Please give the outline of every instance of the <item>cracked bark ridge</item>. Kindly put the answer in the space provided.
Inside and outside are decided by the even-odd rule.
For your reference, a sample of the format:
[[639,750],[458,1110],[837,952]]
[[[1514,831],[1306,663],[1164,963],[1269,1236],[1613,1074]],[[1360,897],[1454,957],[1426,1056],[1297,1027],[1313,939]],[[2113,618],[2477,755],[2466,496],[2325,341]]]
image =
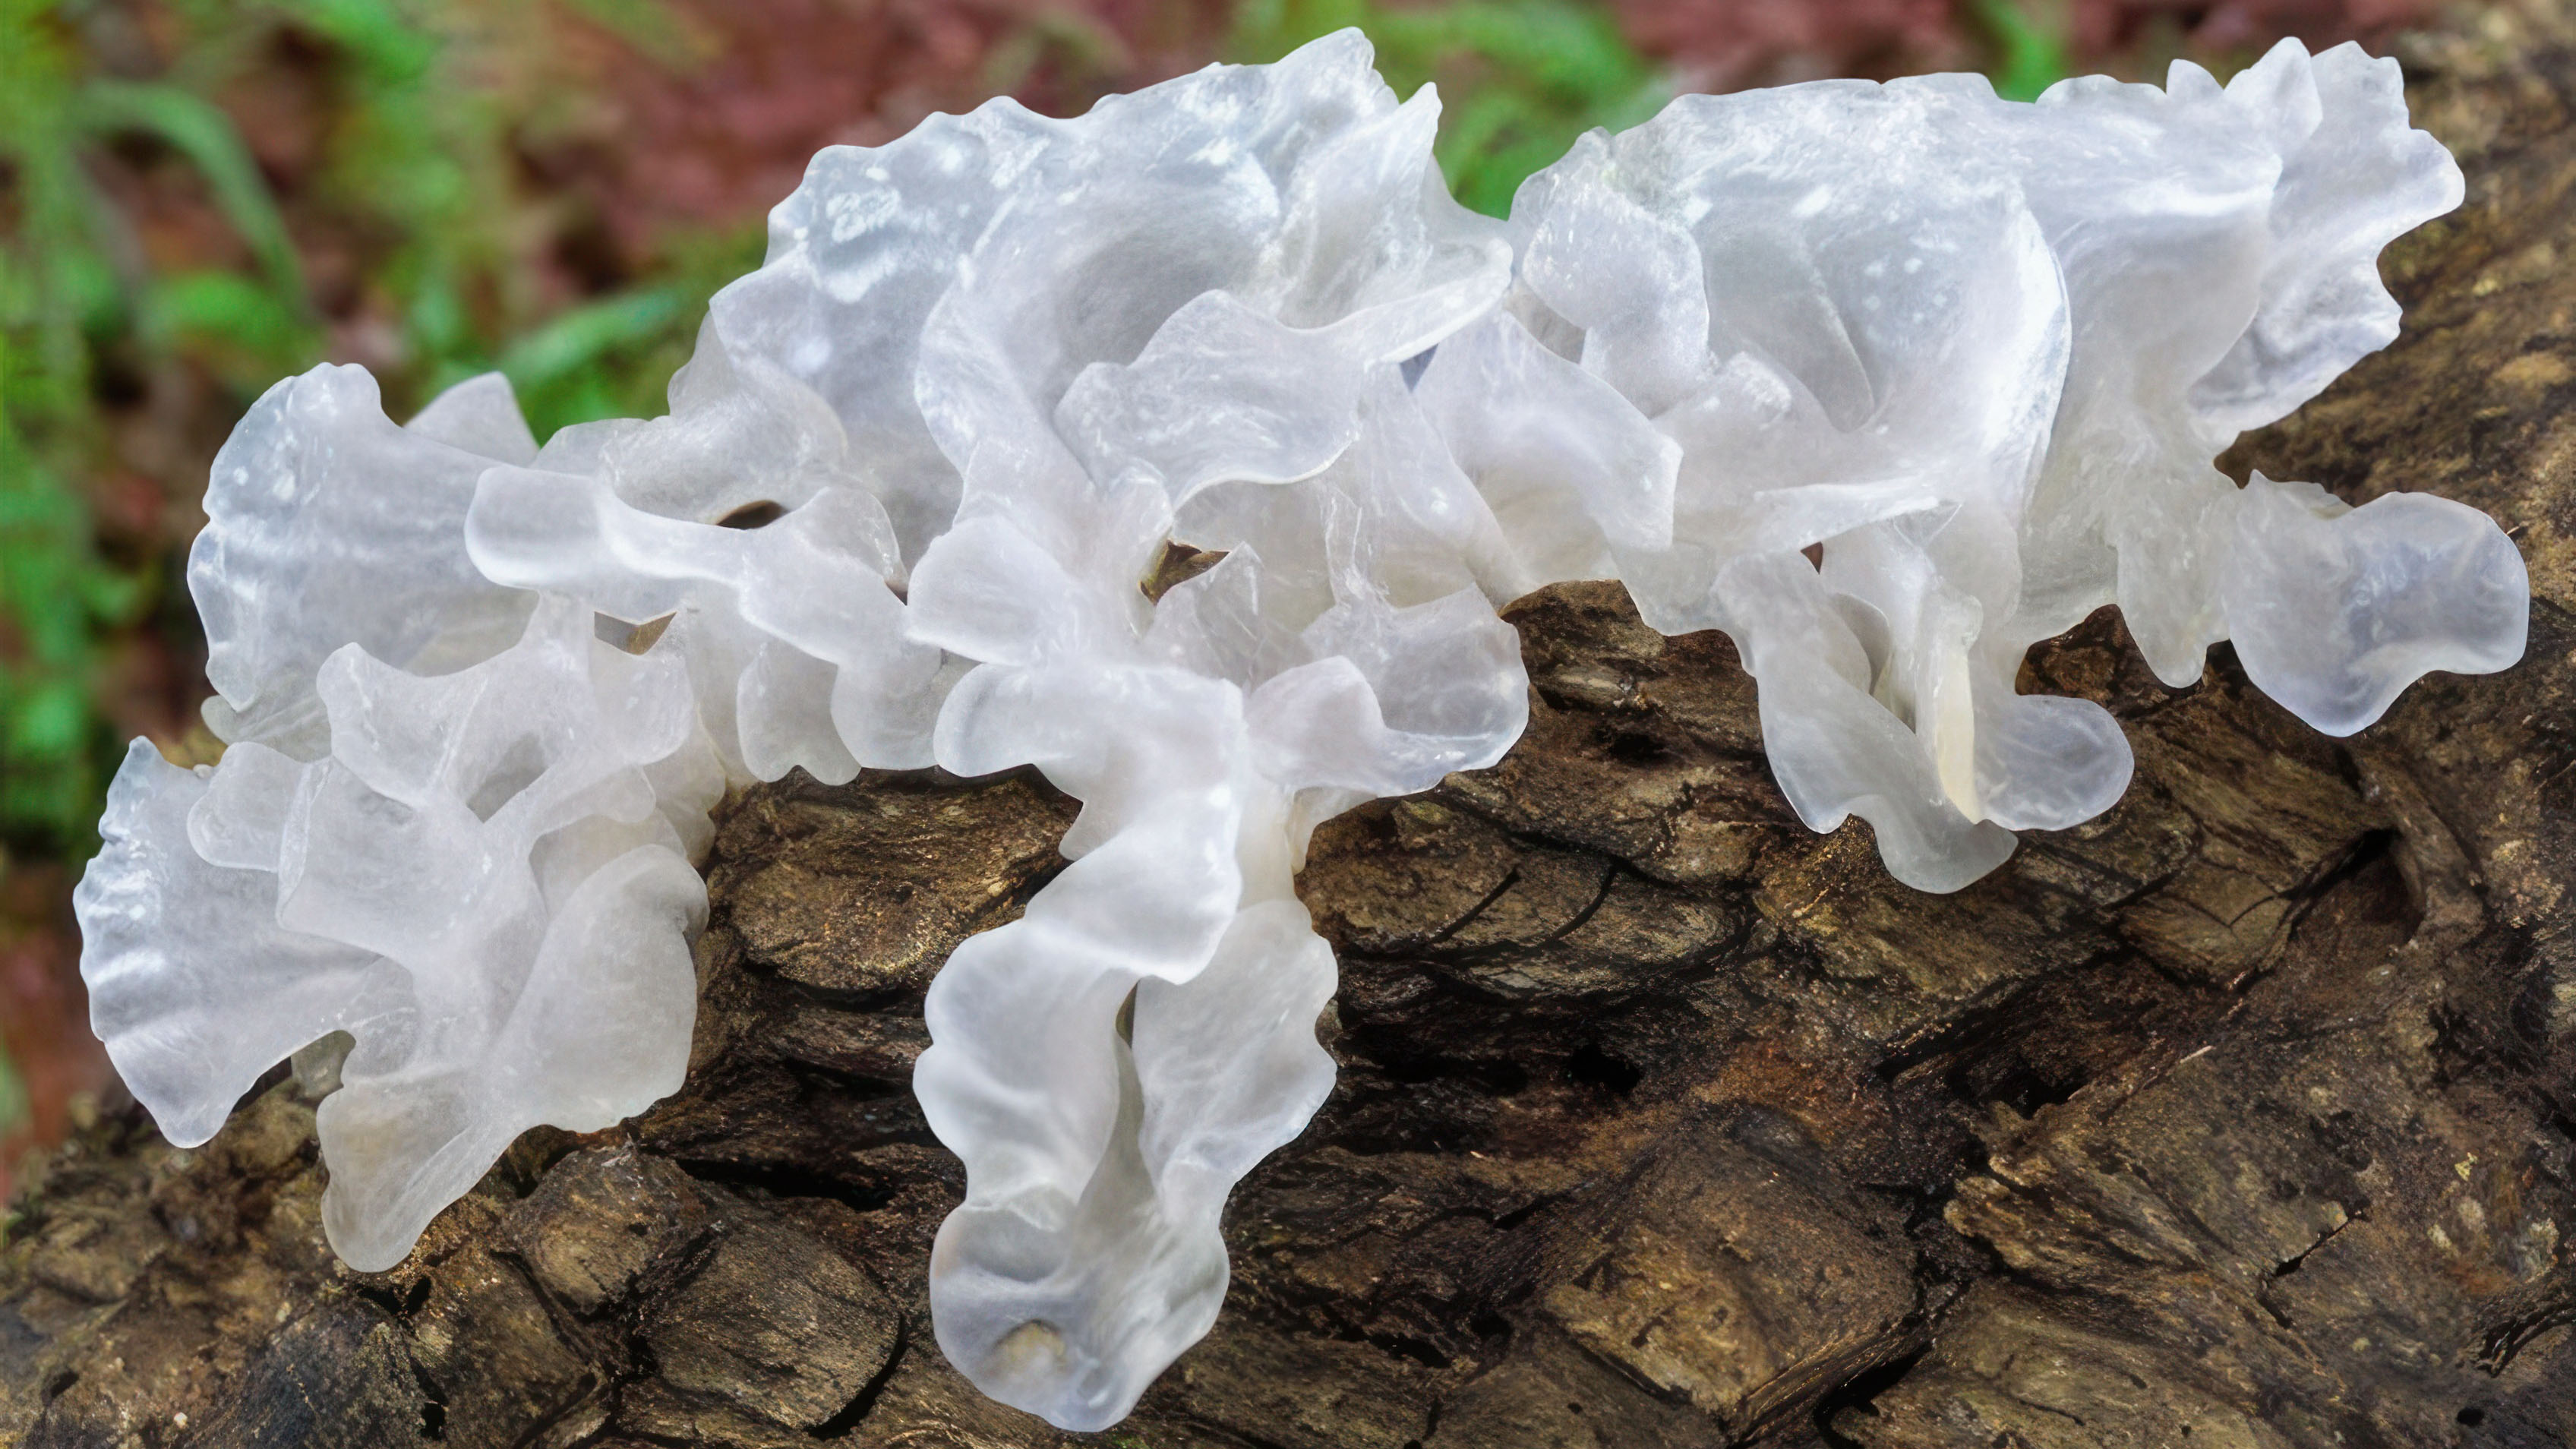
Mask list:
[[1223,1319],[1116,1431],[1081,1442],[979,1398],[934,1349],[923,1277],[932,1232],[962,1186],[908,1095],[925,981],[962,936],[1008,918],[1047,876],[1071,806],[1032,778],[781,783],[734,803],[717,846],[696,1058],[683,1093],[610,1134],[532,1133],[389,1274],[350,1274],[322,1246],[309,1099],[281,1076],[204,1149],[174,1152],[130,1109],[105,1113],[19,1202],[0,1261],[0,1442],[66,1446],[1057,1445],[1541,1449],[1551,1446],[2561,1446],[2576,1441],[2576,900],[2576,278],[2559,253],[2576,214],[2576,25],[2544,6],[2406,42],[2421,120],[2464,155],[2472,200],[2391,258],[2408,336],[2232,462],[2366,497],[2419,486],[2490,509],[2524,547],[2536,594],[2529,661],[2504,677],[2428,681],[2355,741],[2321,739],[2251,691],[2222,649],[2198,690],[2163,691],[2106,615],[2033,657],[2030,684],[2105,701],[2136,741],[2138,780],[2120,807],[1950,898],[1893,885],[1858,827],[1821,839],[1795,824],[1762,768],[1749,684],[1720,636],[1657,637],[1612,586],[1559,587],[1515,607],[1535,690],[1530,734],[1501,766],[1336,821],[1319,836],[1303,889],[1345,973],[1323,1031],[1342,1078],[1315,1126],[1248,1179],[1227,1220],[1237,1277]]

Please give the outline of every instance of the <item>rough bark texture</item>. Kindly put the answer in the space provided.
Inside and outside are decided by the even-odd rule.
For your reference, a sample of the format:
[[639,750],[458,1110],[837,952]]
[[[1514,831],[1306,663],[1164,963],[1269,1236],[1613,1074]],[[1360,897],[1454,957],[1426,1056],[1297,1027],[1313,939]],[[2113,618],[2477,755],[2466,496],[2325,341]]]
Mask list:
[[[2536,590],[2529,660],[2505,677],[2429,681],[2355,741],[2321,739],[2249,690],[2223,649],[2195,691],[2156,686],[2107,615],[2032,659],[2035,684],[2109,702],[2128,722],[2140,767],[2124,803],[1950,898],[1893,885],[1859,827],[1819,839],[1789,817],[1760,760],[1750,686],[1722,637],[1658,638],[1610,585],[1554,589],[1515,608],[1536,692],[1529,735],[1501,767],[1341,819],[1320,835],[1303,887],[1345,973],[1324,1029],[1341,1083],[1314,1127],[1250,1178],[1229,1216],[1236,1278],[1224,1319],[1102,1443],[1314,1449],[1542,1449],[1546,1446],[2561,1446],[2576,1441],[2576,809],[2576,278],[2557,250],[2576,218],[2576,32],[2554,4],[2408,41],[2420,116],[2471,168],[2470,204],[2392,256],[2409,336],[2233,461],[2364,497],[2422,487],[2490,509],[2522,542]],[[350,1274],[322,1246],[309,1101],[282,1078],[204,1150],[173,1152],[132,1109],[106,1113],[19,1205],[0,1259],[0,1441],[68,1446],[1049,1445],[1067,1438],[977,1397],[931,1345],[923,1274],[931,1234],[961,1185],[907,1093],[924,984],[961,936],[1006,918],[1047,875],[1071,806],[1031,778],[763,788],[730,809],[714,859],[699,1044],[687,1089],[627,1128],[590,1138],[534,1133],[392,1273]]]

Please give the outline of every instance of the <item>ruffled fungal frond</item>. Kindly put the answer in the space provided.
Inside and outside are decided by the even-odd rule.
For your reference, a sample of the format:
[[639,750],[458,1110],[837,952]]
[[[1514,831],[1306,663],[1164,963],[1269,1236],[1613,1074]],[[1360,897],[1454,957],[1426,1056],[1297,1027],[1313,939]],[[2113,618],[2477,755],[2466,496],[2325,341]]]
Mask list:
[[204,503],[209,521],[191,549],[187,577],[208,641],[209,723],[225,741],[261,740],[303,755],[319,744],[320,704],[311,687],[324,658],[349,643],[393,664],[433,671],[489,658],[516,638],[534,601],[527,593],[496,587],[467,558],[462,525],[480,474],[497,461],[525,461],[534,451],[505,381],[494,375],[459,385],[424,410],[414,427],[398,427],[384,416],[375,380],[360,367],[324,365],[277,384],[256,402],[215,458]]
[[877,475],[907,560],[917,560],[951,521],[976,454],[1009,455],[1011,468],[1076,447],[1105,462],[1135,457],[1183,488],[1248,448],[1270,456],[1253,466],[1295,476],[1331,459],[1334,389],[1296,386],[1285,374],[1300,350],[1359,368],[1412,356],[1485,309],[1507,284],[1511,256],[1497,226],[1458,207],[1442,187],[1429,145],[1439,106],[1428,91],[1401,105],[1372,69],[1366,40],[1345,31],[1268,66],[1219,66],[1098,105],[1082,117],[1053,121],[999,99],[964,117],[937,116],[883,148],[828,148],[771,217],[769,261],[715,298],[714,326],[736,352],[766,357],[826,398]]
[[[1590,137],[1521,190],[1511,222],[1522,256],[1515,298],[1436,356],[1424,385],[1445,400],[1450,376],[1523,399],[1511,430],[1493,429],[1469,400],[1434,409],[1454,448],[1505,517],[1528,517],[1620,578],[1659,629],[1726,628],[1761,684],[1764,740],[1785,793],[1812,827],[1869,818],[1891,872],[1923,889],[1956,889],[2001,863],[2015,830],[2078,824],[2116,801],[2130,774],[2126,741],[2098,706],[2019,696],[2013,683],[2024,651],[2115,602],[2156,672],[2176,686],[2197,679],[2206,646],[2235,633],[2257,683],[2320,729],[2357,729],[2423,672],[2498,669],[2519,655],[2526,592],[2510,542],[2484,517],[2427,499],[2390,500],[2390,523],[2319,524],[2265,483],[2241,491],[2212,464],[2240,429],[2277,419],[2395,334],[2396,308],[2375,272],[2382,246],[2461,199],[2459,171],[2437,141],[2409,127],[2395,62],[2284,43],[2225,87],[2184,63],[2163,90],[2096,79],[2061,84],[2034,106],[2002,102],[1976,77],[1828,83],[1682,100],[1630,133]],[[1648,430],[1679,451],[1668,542],[1618,533],[1663,480],[1641,446]],[[1610,480],[1558,440],[1571,434],[1637,458]]]
[[522,466],[492,466],[479,475],[463,530],[469,556],[486,578],[512,587],[565,593],[630,626],[667,620],[658,648],[685,659],[700,713],[732,777],[775,780],[796,767],[829,784],[850,780],[861,767],[914,768],[929,764],[929,731],[938,706],[939,650],[907,639],[898,595],[903,569],[891,523],[835,414],[808,388],[757,356],[733,357],[712,325],[672,389],[673,413],[647,423],[624,420],[567,428]]
[[345,645],[318,670],[329,751],[305,762],[253,741],[232,745],[219,765],[183,771],[138,740],[112,790],[103,850],[76,893],[95,1022],[120,1073],[176,1143],[204,1141],[272,1062],[336,1030],[356,1040],[319,1124],[331,1178],[323,1218],[336,1251],[363,1270],[397,1263],[435,1213],[468,1189],[526,1126],[601,1129],[676,1088],[685,1066],[696,986],[685,937],[704,911],[704,890],[686,854],[720,785],[675,659],[630,656],[593,639],[590,612],[568,598],[545,598],[518,644],[484,662],[438,677],[412,675]]

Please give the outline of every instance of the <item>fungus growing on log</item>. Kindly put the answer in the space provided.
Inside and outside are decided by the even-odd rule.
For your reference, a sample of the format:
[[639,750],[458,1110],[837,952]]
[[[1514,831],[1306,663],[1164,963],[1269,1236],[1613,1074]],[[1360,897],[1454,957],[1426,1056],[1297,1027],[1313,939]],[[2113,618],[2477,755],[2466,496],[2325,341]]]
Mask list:
[[[2461,197],[2451,158],[2407,121],[2394,63],[2286,43],[2225,87],[2181,64],[2167,89],[2074,81],[2019,106],[1969,76],[1686,98],[1622,137],[1588,136],[1495,223],[1452,202],[1431,159],[1437,97],[1397,102],[1349,32],[1266,67],[1215,67],[1054,122],[1002,100],[875,149],[832,148],[773,215],[769,261],[721,293],[663,419],[581,425],[537,448],[497,377],[463,384],[397,429],[360,370],[324,367],[271,389],[218,458],[189,581],[207,623],[221,765],[182,771],[137,743],[79,897],[98,1030],[173,1142],[203,1142],[269,1063],[335,1031],[355,1041],[321,1121],[331,1242],[356,1267],[390,1266],[526,1125],[600,1129],[677,1087],[686,1056],[707,815],[729,783],[935,764],[964,776],[1032,765],[1083,805],[1057,874],[1015,919],[956,949],[932,986],[915,1091],[969,1181],[934,1250],[930,1285],[940,1348],[985,1392],[1074,1430],[1106,1427],[1215,1320],[1229,1274],[1219,1214],[1241,1175],[1306,1125],[1334,1075],[1312,1032],[1335,972],[1293,889],[1309,833],[1334,813],[1500,760],[1525,725],[1527,681],[1500,605],[1550,581],[1619,578],[1658,630],[1725,629],[1758,682],[1765,746],[1789,802],[1820,831],[1862,814],[1898,879],[1953,891],[2000,865],[2020,828],[2065,827],[2108,809],[2129,779],[2128,745],[2098,706],[2015,692],[2023,653],[2116,603],[2162,679],[2190,684],[2210,643],[2233,636],[2254,682],[2320,730],[2359,730],[2424,672],[2499,670],[2521,654],[2528,593],[2519,554],[2482,513],[2418,494],[2348,508],[2310,485],[2230,482],[2210,461],[2240,430],[2284,415],[2397,330],[2377,251]],[[1158,593],[1145,586],[1175,544],[1221,559]]]

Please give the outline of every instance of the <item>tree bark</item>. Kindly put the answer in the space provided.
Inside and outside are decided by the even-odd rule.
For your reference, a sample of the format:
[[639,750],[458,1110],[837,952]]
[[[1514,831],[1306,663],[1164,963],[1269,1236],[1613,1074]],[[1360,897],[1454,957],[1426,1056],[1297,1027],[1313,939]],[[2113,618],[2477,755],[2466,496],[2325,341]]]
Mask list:
[[[2391,254],[2407,337],[2229,461],[2366,498],[2421,487],[2489,509],[2524,547],[2535,590],[2529,657],[2506,676],[2429,680],[2356,739],[2320,738],[2251,690],[2223,647],[2194,691],[2157,686],[2107,613],[2031,658],[2027,686],[2103,700],[2125,720],[2139,760],[2128,797],[2087,828],[2031,838],[2003,871],[1948,898],[1896,886],[1860,825],[1818,838],[1786,811],[1760,757],[1751,687],[1722,636],[1657,637],[1611,585],[1556,587],[1514,607],[1534,688],[1529,734],[1501,766],[1352,813],[1320,833],[1302,888],[1344,971],[1322,1031],[1342,1076],[1317,1122],[1246,1181],[1227,1220],[1236,1276],[1223,1319],[1100,1444],[1308,1449],[1540,1449],[1544,1446],[2561,1446],[2576,1435],[2576,945],[2576,278],[2556,249],[2576,231],[2576,29],[2562,0],[2535,0],[2405,42],[2419,116],[2469,167],[2469,204]],[[683,1092],[608,1134],[532,1133],[389,1274],[349,1273],[322,1244],[308,1086],[282,1073],[205,1149],[172,1151],[130,1105],[88,1127],[20,1201],[0,1255],[0,1439],[37,1446],[1050,1445],[1078,1441],[977,1396],[931,1343],[924,1278],[931,1235],[962,1186],[908,1094],[925,983],[959,939],[1008,918],[1049,873],[1072,805],[1031,776],[765,786],[729,804],[713,859],[698,1044]]]

